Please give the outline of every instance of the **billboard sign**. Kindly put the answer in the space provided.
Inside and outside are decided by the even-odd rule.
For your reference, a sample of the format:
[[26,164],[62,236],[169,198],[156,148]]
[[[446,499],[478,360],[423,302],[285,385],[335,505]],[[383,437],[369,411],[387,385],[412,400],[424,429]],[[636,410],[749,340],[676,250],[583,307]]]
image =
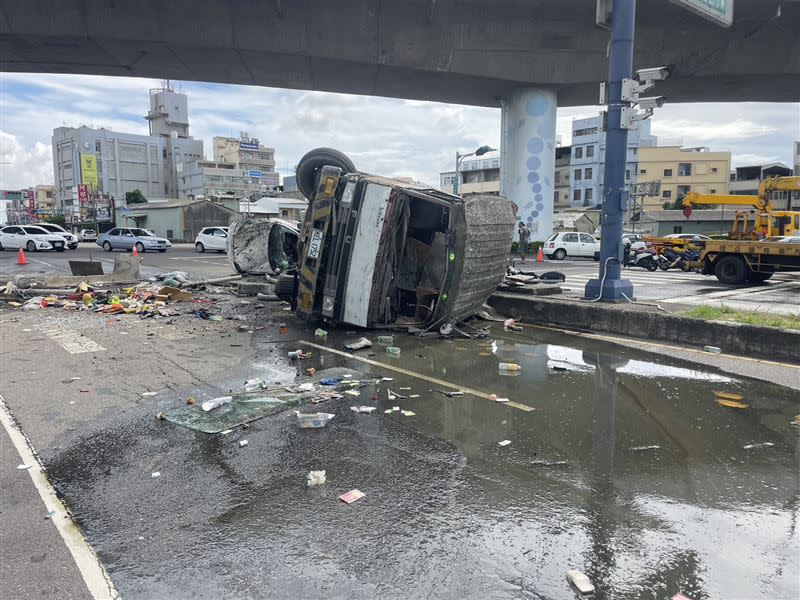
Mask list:
[[28,210],[29,214],[34,215],[36,211],[35,202],[35,194],[34,190],[27,190],[26,194],[28,203]]
[[247,176],[251,178],[259,178],[263,177],[263,173],[261,171],[257,171],[251,170],[252,171],[247,171]]
[[76,187],[78,187],[78,200],[81,205],[88,203],[88,189],[86,184],[80,184]]
[[717,24],[727,28],[731,26],[733,22],[733,16],[734,0],[669,0],[674,4],[681,6],[692,12]]
[[239,146],[240,150],[259,150],[259,140],[251,140],[249,141],[240,141]]
[[81,169],[81,182],[86,185],[90,192],[95,192],[98,188],[97,161],[95,155],[81,153],[80,157]]

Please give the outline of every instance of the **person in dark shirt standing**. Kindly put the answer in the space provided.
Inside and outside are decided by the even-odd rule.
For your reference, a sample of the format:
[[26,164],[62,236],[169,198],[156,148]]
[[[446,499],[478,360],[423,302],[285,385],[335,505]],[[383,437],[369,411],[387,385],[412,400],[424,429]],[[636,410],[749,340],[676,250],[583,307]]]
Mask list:
[[530,235],[530,231],[523,222],[519,222],[518,231],[519,240],[518,251],[522,262],[526,261],[525,260],[525,255],[529,241]]

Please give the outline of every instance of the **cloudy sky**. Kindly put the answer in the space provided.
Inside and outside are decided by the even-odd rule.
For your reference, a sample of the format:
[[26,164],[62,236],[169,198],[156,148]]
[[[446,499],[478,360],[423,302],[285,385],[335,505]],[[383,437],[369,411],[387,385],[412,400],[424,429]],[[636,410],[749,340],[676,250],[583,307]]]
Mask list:
[[[469,151],[483,144],[498,145],[500,140],[500,110],[445,104],[283,89],[173,81],[189,95],[190,134],[204,140],[206,155],[211,158],[211,138],[216,135],[235,136],[242,130],[276,148],[277,167],[282,175],[292,173],[297,160],[310,148],[330,145],[349,154],[359,169],[379,174],[406,176],[438,185],[438,172],[453,169],[455,150]],[[7,189],[52,182],[51,134],[54,127],[84,124],[132,133],[147,134],[148,89],[160,86],[157,80],[87,76],[0,73],[0,188]],[[651,125],[661,144],[701,145],[733,152],[733,166],[778,161],[792,164],[792,142],[800,139],[800,104],[731,103],[668,105],[657,111]],[[564,144],[569,144],[571,119],[597,114],[598,106],[559,109],[557,128]]]

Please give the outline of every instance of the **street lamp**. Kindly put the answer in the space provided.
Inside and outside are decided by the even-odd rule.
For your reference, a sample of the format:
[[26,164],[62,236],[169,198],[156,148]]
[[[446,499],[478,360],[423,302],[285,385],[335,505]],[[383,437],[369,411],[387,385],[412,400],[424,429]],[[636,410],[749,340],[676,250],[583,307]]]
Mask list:
[[456,161],[455,180],[453,190],[454,195],[458,195],[460,183],[459,171],[461,163],[464,158],[471,156],[481,156],[489,152],[496,151],[496,149],[488,145],[483,145],[471,153],[461,154],[458,150],[456,153]]

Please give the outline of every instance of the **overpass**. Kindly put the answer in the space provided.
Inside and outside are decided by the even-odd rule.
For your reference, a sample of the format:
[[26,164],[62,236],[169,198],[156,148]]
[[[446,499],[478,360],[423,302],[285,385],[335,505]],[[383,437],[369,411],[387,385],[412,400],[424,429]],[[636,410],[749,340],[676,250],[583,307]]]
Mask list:
[[[0,0],[0,71],[151,77],[338,92],[503,107],[503,192],[517,202],[540,237],[549,232],[552,215],[555,117],[556,106],[597,104],[599,82],[606,80],[608,32],[595,26],[595,0],[182,0],[136,2],[116,0]],[[800,96],[800,3],[792,0],[736,0],[733,28],[723,29],[665,0],[638,0],[635,67],[674,65],[673,75],[655,91],[673,101],[797,101]]]

